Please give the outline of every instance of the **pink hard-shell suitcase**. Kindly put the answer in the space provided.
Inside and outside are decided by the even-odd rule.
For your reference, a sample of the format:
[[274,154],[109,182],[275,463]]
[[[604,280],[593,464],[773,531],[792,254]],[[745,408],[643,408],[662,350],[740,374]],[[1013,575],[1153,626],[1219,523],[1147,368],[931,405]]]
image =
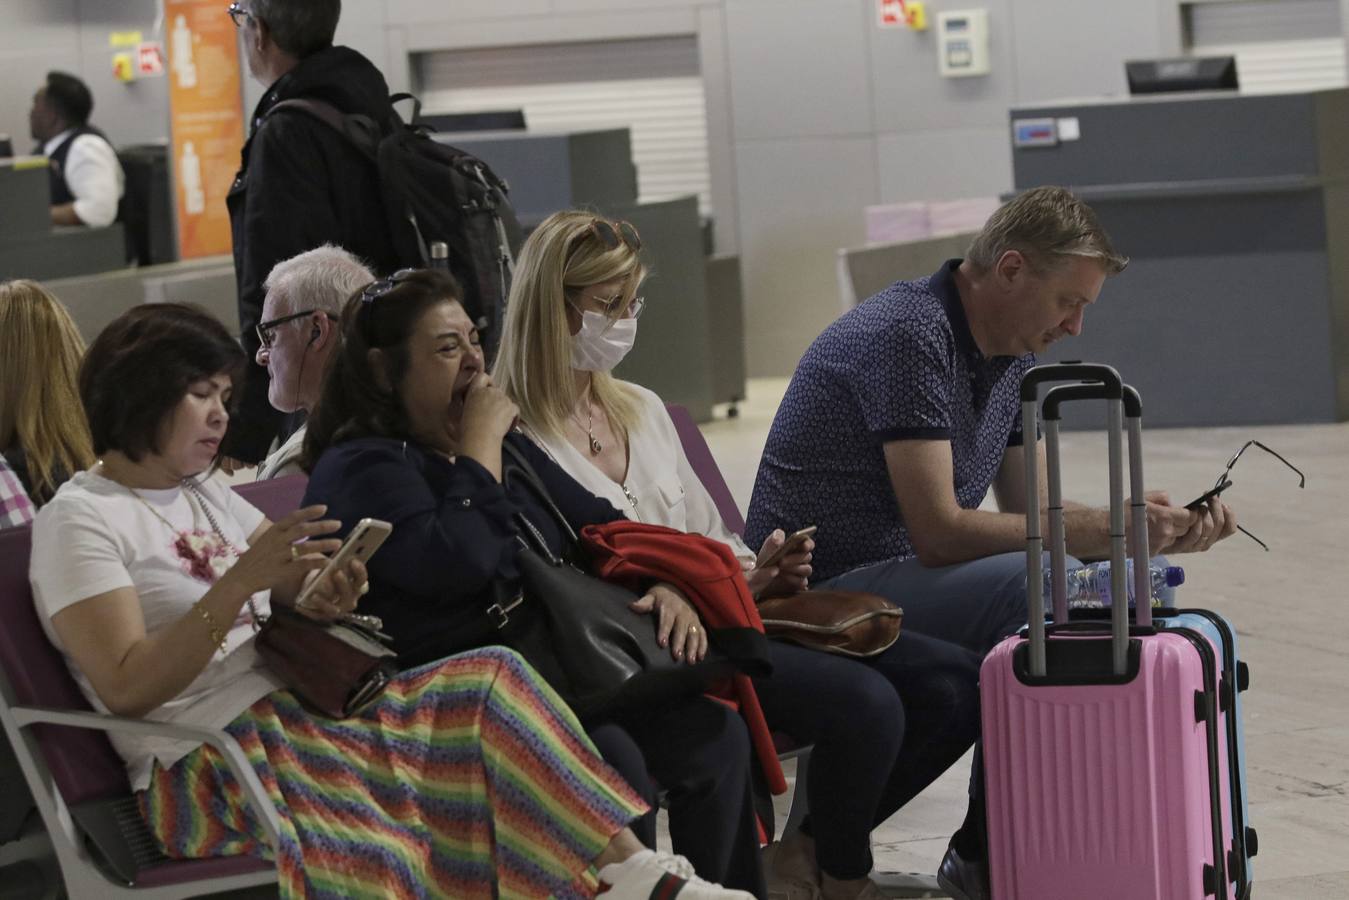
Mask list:
[[[1026,442],[1029,628],[997,645],[982,664],[981,685],[991,887],[994,900],[1180,900],[1233,897],[1224,851],[1230,840],[1226,778],[1221,774],[1224,753],[1213,646],[1198,632],[1153,630],[1149,604],[1138,604],[1136,625],[1130,628],[1128,604],[1114,603],[1111,622],[1068,622],[1063,521],[1058,452],[1059,405],[1066,400],[1102,398],[1108,401],[1112,594],[1125,597],[1125,543],[1121,425],[1128,421],[1131,495],[1142,499],[1141,403],[1108,366],[1065,364],[1032,368],[1022,383],[1023,428],[1034,434],[1038,385],[1048,381],[1090,380],[1050,391],[1044,405],[1050,545],[1055,624],[1045,627],[1036,447]],[[1141,500],[1132,506],[1137,596],[1148,596],[1146,510]]]

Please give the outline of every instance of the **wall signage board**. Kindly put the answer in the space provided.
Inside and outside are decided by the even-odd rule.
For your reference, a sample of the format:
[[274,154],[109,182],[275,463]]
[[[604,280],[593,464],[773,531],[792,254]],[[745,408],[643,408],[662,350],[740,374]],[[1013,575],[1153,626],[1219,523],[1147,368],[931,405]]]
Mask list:
[[878,0],[878,26],[884,28],[903,28],[907,26],[906,15],[903,0]]
[[239,155],[244,139],[244,119],[241,104],[241,71],[236,28],[218,0],[165,0],[165,23],[170,36],[170,92],[172,148],[180,256],[184,259],[230,253],[232,245],[226,198],[239,164]]
[[159,42],[142,42],[137,47],[137,74],[143,76],[158,76],[164,74],[164,66],[162,46]]

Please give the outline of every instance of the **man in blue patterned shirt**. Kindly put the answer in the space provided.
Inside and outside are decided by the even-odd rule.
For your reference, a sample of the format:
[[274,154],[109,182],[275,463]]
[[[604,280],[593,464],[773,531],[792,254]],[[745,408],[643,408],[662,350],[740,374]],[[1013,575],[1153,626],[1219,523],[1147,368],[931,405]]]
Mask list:
[[[1044,187],[1021,194],[993,215],[962,260],[950,260],[930,278],[897,282],[840,317],[821,334],[802,357],[771,428],[753,491],[745,538],[754,546],[775,528],[794,529],[817,524],[813,564],[817,587],[869,591],[893,598],[905,610],[905,629],[955,642],[980,655],[1025,623],[1025,483],[1018,388],[1023,374],[1051,343],[1081,331],[1085,309],[1097,298],[1106,277],[1122,271],[1128,260],[1116,253],[1089,207],[1063,188]],[[1196,513],[1170,504],[1164,493],[1148,495],[1149,544],[1152,554],[1203,550],[1235,531],[1235,516],[1217,499]],[[1068,552],[1080,558],[1105,557],[1109,549],[1107,511],[1065,503]],[[982,857],[974,836],[982,826],[966,821],[938,877],[955,898],[982,897],[982,873],[965,871],[961,861]],[[902,691],[900,661],[886,662],[885,654],[872,660]],[[991,486],[999,511],[978,509]],[[1046,491],[1045,456],[1040,452],[1040,492]]]

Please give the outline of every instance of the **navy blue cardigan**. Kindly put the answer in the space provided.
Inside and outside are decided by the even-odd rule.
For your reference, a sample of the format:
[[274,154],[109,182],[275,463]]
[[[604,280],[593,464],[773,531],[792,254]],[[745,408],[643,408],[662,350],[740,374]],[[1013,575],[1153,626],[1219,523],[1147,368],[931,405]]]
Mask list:
[[[309,478],[304,504],[327,503],[329,517],[341,520],[343,535],[362,517],[380,518],[393,524],[393,533],[369,563],[371,590],[359,610],[380,616],[405,666],[437,659],[462,647],[490,642],[491,628],[484,610],[496,600],[495,582],[517,580],[516,556],[519,551],[517,512],[523,512],[556,553],[562,546],[562,535],[550,516],[528,488],[516,482],[505,488],[474,460],[461,457],[455,462],[410,442],[384,438],[361,438],[332,446],[322,454]],[[623,518],[611,504],[589,493],[523,435],[513,433],[506,437],[529,461],[573,529]]]

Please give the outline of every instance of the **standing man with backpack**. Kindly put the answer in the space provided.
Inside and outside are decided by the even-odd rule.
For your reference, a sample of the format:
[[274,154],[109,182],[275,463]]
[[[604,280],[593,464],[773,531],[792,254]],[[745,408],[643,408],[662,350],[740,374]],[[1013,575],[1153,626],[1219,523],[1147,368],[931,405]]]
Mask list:
[[[274,107],[286,100],[314,100],[347,114],[369,117],[384,134],[396,127],[386,79],[370,61],[350,48],[333,46],[341,0],[236,0],[228,11],[242,35],[250,74],[268,88],[250,120],[252,134],[243,148],[241,167],[228,196],[242,340],[249,357],[256,356],[260,344],[256,331],[263,302],[265,278],[277,263],[324,244],[334,244],[369,262],[378,274],[388,274],[400,267],[400,259],[390,237],[377,169],[359,149],[333,127],[298,109]],[[268,402],[268,379],[263,368],[250,367],[222,449],[228,470],[262,461],[273,441],[294,429]]]

